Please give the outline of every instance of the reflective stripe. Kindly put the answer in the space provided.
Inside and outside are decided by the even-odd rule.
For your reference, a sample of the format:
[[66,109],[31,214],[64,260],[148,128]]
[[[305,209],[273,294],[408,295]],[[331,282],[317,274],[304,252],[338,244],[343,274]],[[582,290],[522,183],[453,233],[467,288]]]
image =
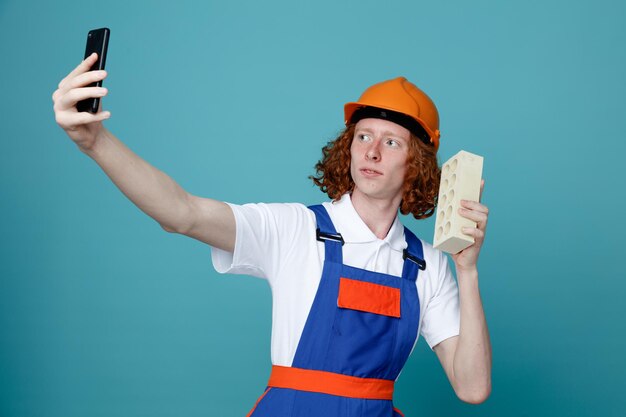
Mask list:
[[363,378],[323,371],[303,369],[299,368],[278,366],[273,365],[272,372],[267,386],[278,388],[285,388],[310,392],[314,392],[346,397],[353,398],[387,400],[392,400],[394,388],[394,381],[374,378]]

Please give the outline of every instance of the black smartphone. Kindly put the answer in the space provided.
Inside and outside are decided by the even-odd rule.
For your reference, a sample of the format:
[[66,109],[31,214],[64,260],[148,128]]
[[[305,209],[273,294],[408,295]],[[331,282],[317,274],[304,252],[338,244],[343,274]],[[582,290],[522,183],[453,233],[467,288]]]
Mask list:
[[[91,67],[90,71],[97,70],[103,70],[105,66],[110,34],[110,30],[107,28],[101,28],[88,31],[85,54],[84,58],[86,58],[95,52],[98,54],[98,58],[94,65]],[[96,113],[98,110],[100,98],[91,98],[78,102],[76,106],[78,111]],[[102,87],[102,80],[89,85],[89,87]]]

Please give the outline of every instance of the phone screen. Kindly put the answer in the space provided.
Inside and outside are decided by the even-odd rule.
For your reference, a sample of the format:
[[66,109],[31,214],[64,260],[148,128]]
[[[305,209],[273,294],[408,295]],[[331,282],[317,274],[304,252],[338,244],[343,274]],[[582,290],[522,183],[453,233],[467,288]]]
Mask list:
[[[90,71],[97,70],[101,70],[105,69],[106,58],[110,34],[110,30],[107,28],[101,28],[89,31],[88,33],[84,58],[86,58],[95,52],[98,54],[98,58],[94,65],[91,67]],[[87,111],[95,114],[98,110],[100,98],[90,98],[77,103],[77,111]],[[102,80],[89,85],[89,87],[102,87]]]

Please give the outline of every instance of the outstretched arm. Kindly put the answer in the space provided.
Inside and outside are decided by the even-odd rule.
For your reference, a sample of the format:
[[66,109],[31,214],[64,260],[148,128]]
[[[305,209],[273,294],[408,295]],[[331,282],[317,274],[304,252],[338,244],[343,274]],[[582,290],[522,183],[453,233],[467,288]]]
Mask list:
[[234,249],[235,235],[235,221],[232,211],[228,205],[219,201],[192,196],[167,175],[142,159],[134,153],[102,125],[102,121],[110,117],[110,113],[100,110],[95,114],[77,111],[75,106],[78,101],[92,97],[104,97],[109,92],[104,88],[86,86],[93,82],[104,79],[108,73],[104,71],[89,71],[98,56],[94,54],[87,58],[60,82],[58,88],[52,95],[56,120],[81,151],[93,159],[103,170],[121,191],[139,208],[158,222],[164,230],[188,235],[218,248],[230,251]]
[[[477,228],[465,228],[463,232],[475,238],[475,244],[452,256],[455,264],[459,289],[460,311],[460,334],[444,341],[433,348],[436,353],[458,397],[463,401],[476,404],[485,401],[491,392],[491,370],[492,354],[488,330],[479,290],[477,264],[478,256],[485,236],[488,214],[488,208],[478,202],[462,201],[461,215],[477,222]],[[481,186],[481,192],[484,185],[484,180]]]

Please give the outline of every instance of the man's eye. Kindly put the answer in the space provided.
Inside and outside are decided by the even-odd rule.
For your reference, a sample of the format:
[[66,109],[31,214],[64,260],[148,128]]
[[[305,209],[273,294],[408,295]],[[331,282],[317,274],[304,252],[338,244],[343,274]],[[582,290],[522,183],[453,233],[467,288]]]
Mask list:
[[388,139],[387,142],[387,144],[394,147],[399,146],[399,144],[396,140],[390,139]]
[[359,136],[360,140],[363,141],[368,141],[370,139],[368,135],[362,134],[360,135]]

